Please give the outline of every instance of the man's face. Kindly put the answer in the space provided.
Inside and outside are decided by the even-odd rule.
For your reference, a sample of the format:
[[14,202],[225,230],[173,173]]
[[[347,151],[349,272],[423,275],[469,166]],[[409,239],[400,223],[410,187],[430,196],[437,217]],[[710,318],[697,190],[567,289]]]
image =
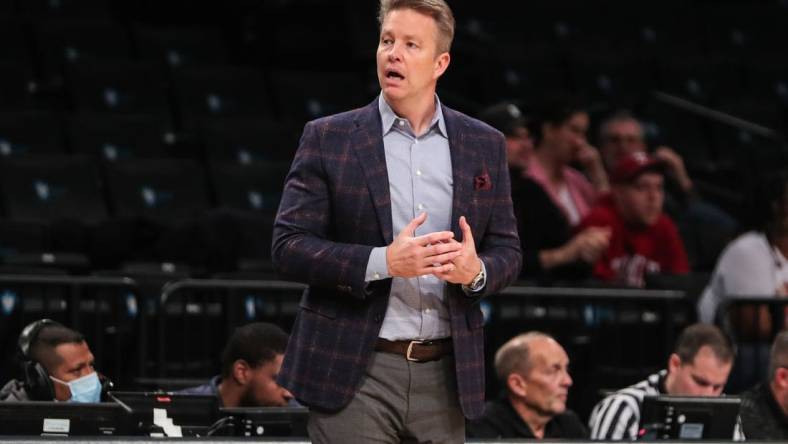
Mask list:
[[435,19],[410,9],[397,9],[388,13],[383,21],[377,54],[377,72],[380,85],[385,98],[389,104],[393,105],[412,100],[428,100],[434,96],[437,79],[443,74],[449,63],[449,54],[446,52],[438,54],[437,45],[438,30]]
[[529,132],[525,127],[517,127],[512,135],[506,137],[507,160],[510,167],[521,169],[527,168],[534,149],[534,144]]
[[613,191],[617,209],[627,223],[642,226],[650,226],[654,224],[662,213],[664,199],[663,178],[661,174],[653,172],[646,172],[641,174],[630,183],[616,184]]
[[587,143],[586,135],[589,125],[589,116],[584,112],[579,112],[572,115],[568,120],[557,126],[549,124],[544,125],[543,131],[544,141],[553,151],[555,155],[562,163],[566,164],[575,160],[577,153],[581,147]]
[[249,407],[262,406],[286,406],[289,401],[293,396],[289,391],[277,384],[276,379],[280,371],[284,355],[280,354],[273,359],[255,368],[249,368],[251,376],[240,405]]
[[532,341],[530,345],[530,351],[532,367],[527,374],[522,375],[525,389],[525,395],[522,400],[526,406],[543,416],[553,416],[563,413],[566,409],[568,391],[572,384],[572,380],[568,372],[569,359],[564,350],[556,341],[548,338],[540,338]]
[[683,363],[676,353],[670,356],[668,368],[671,382],[667,388],[670,395],[708,396],[719,396],[727,381],[733,362],[721,362],[714,354],[710,347],[704,346],[699,349],[692,363]]
[[[80,343],[66,343],[58,345],[54,349],[55,353],[59,356],[60,362],[52,369],[47,369],[50,375],[65,382],[69,382],[94,372],[94,357],[85,341]],[[55,399],[59,401],[68,401],[71,397],[71,393],[68,386],[57,382],[53,382],[53,386],[55,390]]]
[[636,120],[632,119],[612,121],[605,128],[605,134],[602,135],[600,149],[605,165],[608,170],[612,170],[622,155],[638,152],[646,152],[646,146],[643,138],[642,127]]

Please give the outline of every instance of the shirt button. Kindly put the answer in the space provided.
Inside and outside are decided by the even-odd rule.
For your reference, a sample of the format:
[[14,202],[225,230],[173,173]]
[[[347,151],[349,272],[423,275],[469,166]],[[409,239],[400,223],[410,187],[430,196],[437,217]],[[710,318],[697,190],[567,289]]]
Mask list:
[[426,314],[430,314],[432,310],[429,308],[428,308],[424,310]]
[[416,174],[417,176],[421,176],[422,174],[421,170],[416,170]]
[[376,272],[373,274],[373,278],[377,280],[378,279],[380,279],[380,274]]
[[423,210],[424,206],[423,204],[418,204],[417,207],[418,210]]
[[399,120],[399,124],[400,126],[404,126],[405,124],[406,123],[402,120]]

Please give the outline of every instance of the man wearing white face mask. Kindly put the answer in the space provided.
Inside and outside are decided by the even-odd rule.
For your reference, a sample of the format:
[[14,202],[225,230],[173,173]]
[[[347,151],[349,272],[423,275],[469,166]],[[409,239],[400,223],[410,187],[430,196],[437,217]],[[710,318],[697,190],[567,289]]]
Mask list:
[[0,401],[47,401],[100,402],[102,391],[102,383],[94,367],[94,358],[83,335],[52,320],[42,319],[31,324],[23,329],[18,342],[21,359],[21,380],[10,380],[0,391]]

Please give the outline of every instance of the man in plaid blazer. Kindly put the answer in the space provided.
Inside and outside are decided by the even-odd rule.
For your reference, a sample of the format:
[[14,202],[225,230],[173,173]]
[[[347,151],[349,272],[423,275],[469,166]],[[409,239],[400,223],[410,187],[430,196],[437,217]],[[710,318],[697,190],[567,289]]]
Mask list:
[[401,439],[436,442],[464,440],[464,419],[480,416],[484,401],[483,317],[478,305],[481,297],[501,291],[519,275],[521,260],[502,133],[441,104],[434,92],[437,80],[447,67],[454,20],[444,0],[384,0],[381,5],[381,36],[376,60],[382,95],[365,107],[307,123],[285,186],[274,229],[273,260],[282,274],[309,285],[303,296],[278,381],[310,409],[309,432],[313,442],[397,442]]

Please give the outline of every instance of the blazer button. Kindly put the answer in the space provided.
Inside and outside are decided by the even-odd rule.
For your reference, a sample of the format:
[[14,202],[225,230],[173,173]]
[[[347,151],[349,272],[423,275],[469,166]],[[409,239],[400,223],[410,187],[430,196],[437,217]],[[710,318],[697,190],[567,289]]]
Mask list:
[[382,315],[380,314],[376,314],[373,319],[377,323],[382,321]]

